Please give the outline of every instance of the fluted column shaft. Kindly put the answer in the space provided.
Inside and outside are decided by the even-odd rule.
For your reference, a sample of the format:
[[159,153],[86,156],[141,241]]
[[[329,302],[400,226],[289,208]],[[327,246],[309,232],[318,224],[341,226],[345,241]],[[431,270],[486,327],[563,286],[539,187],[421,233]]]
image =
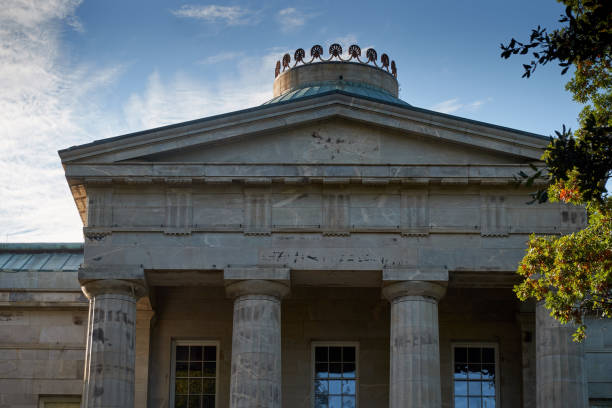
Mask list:
[[582,408],[588,406],[588,391],[587,387],[583,343],[572,342],[572,334],[575,329],[572,324],[565,325],[552,318],[542,301],[536,307],[536,380],[537,408]]
[[234,283],[226,287],[226,291],[234,300],[230,392],[230,408],[280,408],[282,403],[281,392],[282,381],[281,374],[281,298],[287,294],[289,290],[287,286],[279,282],[260,280],[248,280]]
[[445,292],[445,288],[442,284],[419,281],[406,281],[392,284],[383,289],[383,293],[391,303],[390,360],[390,385],[389,408],[441,408],[440,368],[438,314],[438,301]]
[[84,380],[84,386],[81,407],[86,408],[134,408],[135,342],[136,303],[138,298],[146,292],[144,286],[131,282],[119,280],[97,280],[83,284],[82,289],[90,301],[90,306]]

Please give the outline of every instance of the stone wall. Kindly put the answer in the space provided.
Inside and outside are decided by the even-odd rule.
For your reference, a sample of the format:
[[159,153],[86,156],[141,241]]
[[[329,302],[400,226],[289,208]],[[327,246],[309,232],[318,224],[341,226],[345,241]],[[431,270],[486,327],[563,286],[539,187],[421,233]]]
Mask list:
[[46,310],[42,307],[30,309],[14,308],[3,308],[0,312],[0,408],[38,408],[40,396],[58,395],[63,396],[81,395],[85,350],[85,338],[88,315],[85,302],[84,307]]

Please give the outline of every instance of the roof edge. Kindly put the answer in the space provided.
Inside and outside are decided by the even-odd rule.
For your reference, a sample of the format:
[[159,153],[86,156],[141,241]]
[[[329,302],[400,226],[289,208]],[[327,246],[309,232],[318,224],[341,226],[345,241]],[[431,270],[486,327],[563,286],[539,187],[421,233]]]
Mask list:
[[0,253],[4,252],[19,253],[53,252],[61,252],[78,253],[83,252],[84,244],[75,242],[69,243],[53,243],[41,242],[39,243],[0,243]]
[[540,140],[549,140],[551,136],[546,136],[530,132],[508,127],[439,112],[423,108],[419,108],[406,103],[396,103],[377,99],[341,90],[335,89],[326,92],[271,104],[265,104],[249,108],[206,117],[172,124],[97,140],[84,144],[72,146],[64,149],[58,150],[58,153],[64,162],[64,155],[80,149],[88,148],[138,136],[160,132],[182,127],[216,120],[236,115],[250,113],[268,109],[273,109],[279,106],[287,105],[321,97],[337,94],[396,107],[417,112],[463,122],[478,126],[488,127],[507,132],[514,133]]

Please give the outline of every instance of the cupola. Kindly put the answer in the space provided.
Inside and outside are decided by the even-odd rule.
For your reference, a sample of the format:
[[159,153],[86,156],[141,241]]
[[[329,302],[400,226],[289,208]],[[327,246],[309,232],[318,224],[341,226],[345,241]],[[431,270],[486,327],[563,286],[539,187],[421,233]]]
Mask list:
[[385,52],[379,56],[375,48],[368,48],[363,56],[361,48],[357,45],[351,45],[348,50],[348,55],[344,55],[341,44],[334,43],[329,47],[328,56],[324,56],[324,48],[320,45],[311,46],[309,58],[304,49],[298,48],[293,54],[293,58],[288,52],[276,63],[273,90],[274,98],[265,104],[288,101],[335,91],[404,105],[409,105],[398,98],[398,92],[397,69],[395,61],[391,60]]

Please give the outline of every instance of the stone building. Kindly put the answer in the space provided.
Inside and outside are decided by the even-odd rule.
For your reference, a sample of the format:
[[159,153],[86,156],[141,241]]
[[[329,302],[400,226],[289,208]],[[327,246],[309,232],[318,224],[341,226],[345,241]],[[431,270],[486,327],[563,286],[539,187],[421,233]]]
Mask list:
[[396,66],[389,56],[351,46],[348,57],[334,44],[326,58],[321,47],[312,47],[309,58],[301,48],[277,64],[273,98],[259,107],[97,141],[59,151],[67,178],[84,225],[84,245],[2,245],[0,253],[0,407],[92,407],[318,408],[425,407],[570,407],[612,405],[612,325],[593,321],[586,345],[571,343],[571,328],[560,326],[539,306],[519,303],[512,291],[528,233],[555,234],[571,232],[585,225],[584,211],[560,204],[527,205],[528,191],[512,185],[513,175],[538,161],[548,140],[538,135],[417,108],[399,99]]

